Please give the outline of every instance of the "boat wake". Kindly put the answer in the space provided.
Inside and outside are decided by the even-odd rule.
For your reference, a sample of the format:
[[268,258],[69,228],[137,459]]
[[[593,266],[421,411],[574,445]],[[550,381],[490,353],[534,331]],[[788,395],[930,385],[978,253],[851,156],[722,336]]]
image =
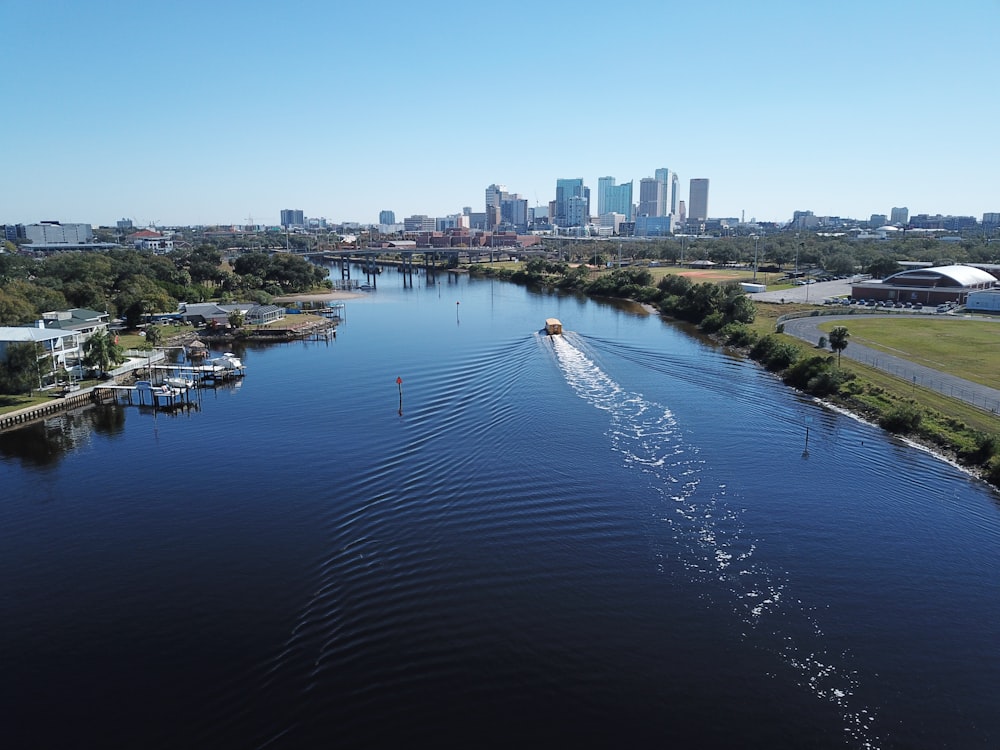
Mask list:
[[583,350],[586,345],[580,338],[569,334],[550,337],[553,354],[570,387],[584,400],[610,415],[608,434],[611,449],[621,455],[624,466],[649,475],[651,492],[660,499],[654,503],[656,520],[673,532],[667,537],[658,534],[654,552],[659,572],[667,574],[666,558],[676,557],[690,582],[699,586],[705,598],[729,609],[741,620],[743,640],[759,642],[764,634],[769,642],[784,644],[776,656],[797,674],[799,683],[818,698],[834,704],[842,717],[845,734],[854,747],[877,748],[873,733],[873,716],[867,709],[854,707],[857,675],[843,664],[848,661],[845,654],[829,654],[823,646],[823,632],[812,611],[789,593],[786,578],[753,559],[759,543],[744,528],[741,511],[735,508],[726,485],[702,489],[703,467],[696,447],[685,443],[675,417],[667,407],[625,390],[600,368]]

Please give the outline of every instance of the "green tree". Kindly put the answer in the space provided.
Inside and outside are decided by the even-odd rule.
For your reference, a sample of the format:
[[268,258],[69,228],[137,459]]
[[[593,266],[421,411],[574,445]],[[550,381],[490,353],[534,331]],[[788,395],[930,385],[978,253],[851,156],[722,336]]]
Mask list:
[[830,332],[829,339],[830,348],[838,354],[838,369],[840,366],[841,354],[848,344],[849,332],[847,328],[843,326],[837,326]]
[[116,365],[125,360],[122,350],[107,331],[101,331],[92,335],[83,345],[84,355],[83,361],[86,366],[97,368],[101,374],[105,373],[112,365]]
[[6,357],[0,364],[0,393],[15,395],[29,393],[39,380],[38,361],[38,346],[33,343],[12,343],[6,349]]
[[9,326],[18,326],[30,323],[36,319],[35,307],[26,297],[21,294],[0,288],[0,325]]
[[147,345],[154,348],[162,342],[162,333],[158,326],[149,325],[146,329],[145,334],[145,340]]

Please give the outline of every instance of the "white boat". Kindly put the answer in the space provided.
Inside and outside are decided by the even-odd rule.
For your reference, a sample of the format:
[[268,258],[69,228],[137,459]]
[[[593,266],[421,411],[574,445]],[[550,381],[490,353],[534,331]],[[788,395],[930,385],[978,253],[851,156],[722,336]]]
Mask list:
[[195,385],[194,381],[190,379],[181,377],[169,377],[164,380],[165,384],[174,388],[185,389],[193,388]]

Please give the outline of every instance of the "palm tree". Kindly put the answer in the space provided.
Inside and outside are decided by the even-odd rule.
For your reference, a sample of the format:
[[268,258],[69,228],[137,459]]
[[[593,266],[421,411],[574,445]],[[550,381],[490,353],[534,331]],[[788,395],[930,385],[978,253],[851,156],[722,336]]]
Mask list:
[[847,328],[843,326],[838,326],[831,330],[829,337],[829,342],[831,349],[838,353],[838,369],[840,366],[841,352],[847,347],[850,334]]
[[83,345],[84,353],[84,364],[98,369],[100,374],[105,373],[112,364],[117,364],[124,360],[121,348],[111,337],[107,331],[101,331],[92,335]]

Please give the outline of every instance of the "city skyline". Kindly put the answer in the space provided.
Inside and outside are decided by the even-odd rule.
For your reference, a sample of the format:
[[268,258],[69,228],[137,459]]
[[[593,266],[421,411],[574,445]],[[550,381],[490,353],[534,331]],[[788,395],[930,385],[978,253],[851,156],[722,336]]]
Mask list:
[[[710,215],[785,222],[798,210],[863,219],[901,205],[916,213],[980,216],[1000,209],[995,183],[1000,164],[992,130],[1000,104],[990,95],[1000,56],[991,34],[1000,19],[1000,3],[982,1],[949,8],[923,2],[841,3],[833,13],[823,7],[777,2],[762,7],[721,0],[695,6],[639,0],[612,33],[602,21],[606,7],[584,0],[572,12],[512,0],[504,10],[517,24],[498,24],[488,9],[445,0],[422,7],[388,3],[372,32],[367,9],[293,0],[282,9],[283,33],[259,35],[275,26],[274,5],[250,0],[237,10],[182,0],[165,9],[120,2],[61,6],[56,14],[43,2],[11,0],[0,11],[5,30],[5,178],[0,184],[0,221],[26,223],[52,219],[107,225],[126,215],[138,225],[278,224],[280,208],[291,205],[337,222],[375,223],[381,210],[443,217],[482,203],[484,185],[505,184],[533,206],[549,204],[557,178],[577,176],[596,193],[600,176],[635,185],[665,164],[679,176],[683,200],[691,177],[711,178]],[[544,83],[567,58],[582,63],[577,86]],[[618,52],[621,65],[602,65],[608,47]],[[129,41],[156,39],[154,49]]]

